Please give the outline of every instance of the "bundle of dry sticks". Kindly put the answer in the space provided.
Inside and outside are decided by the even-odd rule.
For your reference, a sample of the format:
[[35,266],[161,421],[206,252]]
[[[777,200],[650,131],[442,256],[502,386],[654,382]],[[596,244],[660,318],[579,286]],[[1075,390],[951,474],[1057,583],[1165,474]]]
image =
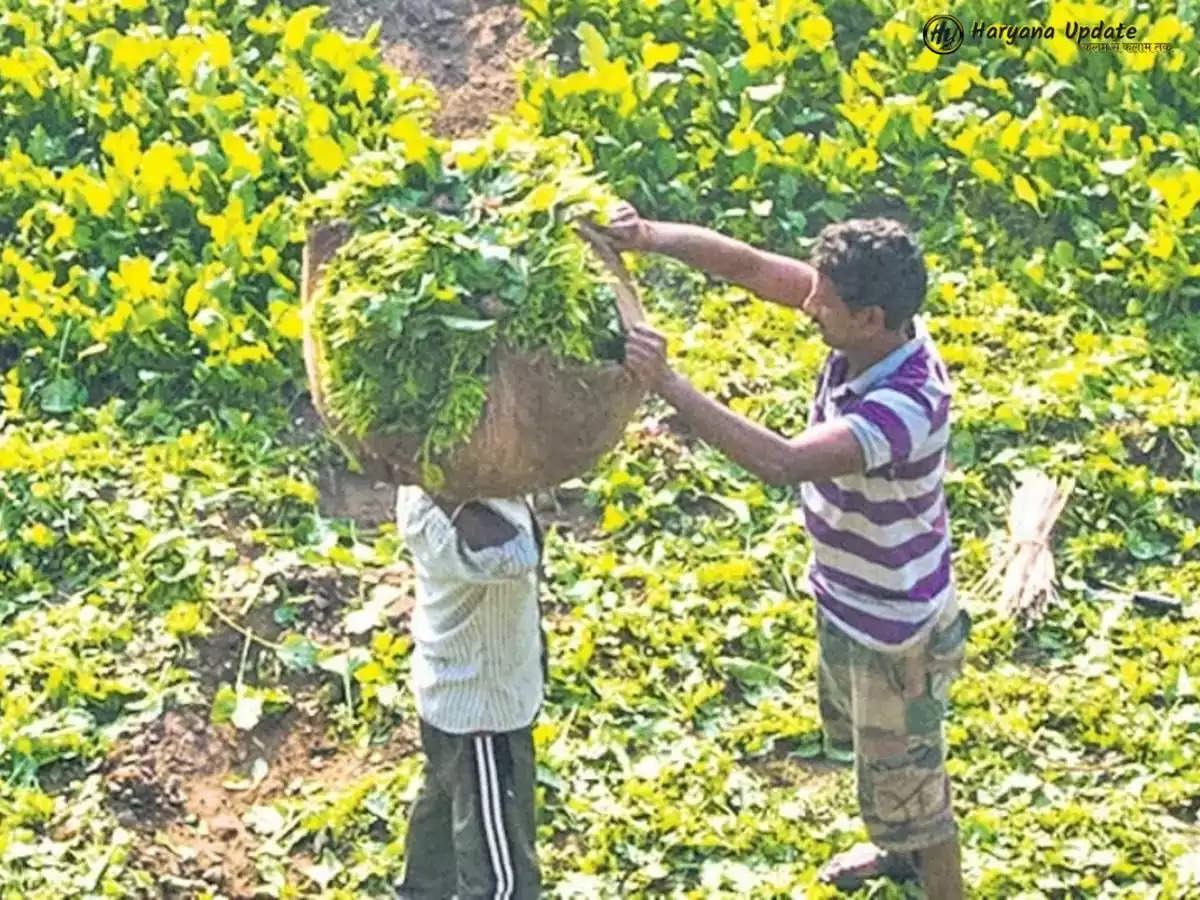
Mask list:
[[1074,487],[1073,479],[1058,483],[1038,470],[1026,470],[1018,475],[1018,485],[1010,502],[1008,517],[1008,535],[993,565],[970,592],[982,600],[997,591],[996,603],[1001,611],[1027,625],[1036,623],[1057,598],[1054,557],[1050,547],[1051,532]]

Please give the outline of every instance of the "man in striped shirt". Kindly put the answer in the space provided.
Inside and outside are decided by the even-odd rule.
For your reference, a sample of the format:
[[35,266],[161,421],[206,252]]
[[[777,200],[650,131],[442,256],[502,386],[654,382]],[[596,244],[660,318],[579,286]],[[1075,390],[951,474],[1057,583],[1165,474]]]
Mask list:
[[919,246],[899,223],[885,219],[858,219],[826,227],[819,236],[811,263],[757,249],[698,226],[644,220],[626,203],[606,231],[619,249],[660,252],[740,285],[768,300],[804,311],[832,350],[820,375],[808,430],[789,440],[742,417],[698,391],[668,365],[662,336],[642,325],[628,337],[628,365],[677,410],[695,433],[770,484],[800,484],[812,549],[809,583],[817,600],[820,655],[818,695],[828,749],[852,748],[862,815],[872,841],[834,859],[823,874],[826,879],[849,888],[874,875],[917,875],[932,900],[962,897],[960,851],[945,765],[942,729],[948,686],[959,671],[969,622],[956,606],[950,563],[949,527],[943,483],[949,428],[950,388],[946,370],[917,314],[926,293],[926,273]]

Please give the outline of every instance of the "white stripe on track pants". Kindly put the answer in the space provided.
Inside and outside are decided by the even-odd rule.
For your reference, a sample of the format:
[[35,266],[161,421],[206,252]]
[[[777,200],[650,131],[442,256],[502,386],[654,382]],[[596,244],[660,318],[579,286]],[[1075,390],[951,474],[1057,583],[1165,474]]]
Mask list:
[[406,842],[406,868],[399,894],[405,900],[447,900],[456,894],[458,900],[531,900],[539,896],[540,878],[535,847],[534,779],[535,775],[532,726],[512,732],[457,735],[443,732],[421,721],[421,744],[426,757],[425,781],[412,808]]

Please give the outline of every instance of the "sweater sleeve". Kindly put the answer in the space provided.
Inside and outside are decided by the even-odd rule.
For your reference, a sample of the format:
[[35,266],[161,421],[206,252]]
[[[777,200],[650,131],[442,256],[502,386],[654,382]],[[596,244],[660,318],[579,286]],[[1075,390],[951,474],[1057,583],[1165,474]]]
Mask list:
[[475,549],[469,547],[458,532],[451,519],[433,501],[426,501],[410,513],[406,535],[411,550],[429,578],[439,580],[453,580],[479,584],[501,583],[525,577],[537,569],[539,553],[528,512],[519,501],[482,501],[512,525],[516,534],[503,544]]

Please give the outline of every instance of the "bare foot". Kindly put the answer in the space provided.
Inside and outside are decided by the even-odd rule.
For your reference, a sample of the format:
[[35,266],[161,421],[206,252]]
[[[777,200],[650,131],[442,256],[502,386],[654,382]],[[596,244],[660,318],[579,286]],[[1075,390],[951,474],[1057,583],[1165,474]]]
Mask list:
[[870,843],[859,843],[849,850],[834,857],[822,870],[819,877],[822,882],[831,884],[844,891],[854,891],[873,878],[884,877],[897,881],[915,880],[919,876],[912,853],[896,853],[884,850]]

